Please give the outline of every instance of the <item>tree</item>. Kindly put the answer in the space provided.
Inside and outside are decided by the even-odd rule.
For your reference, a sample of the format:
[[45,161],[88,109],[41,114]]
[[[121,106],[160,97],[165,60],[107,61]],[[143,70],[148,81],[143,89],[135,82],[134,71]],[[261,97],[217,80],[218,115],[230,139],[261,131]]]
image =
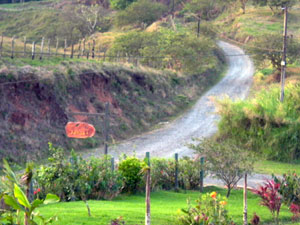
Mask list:
[[240,2],[243,13],[244,15],[246,12],[246,5],[248,1],[249,0],[239,0]]
[[253,4],[257,6],[269,6],[269,7],[272,11],[274,15],[275,13],[274,7],[276,9],[279,9],[282,13],[282,7],[286,6],[291,7],[296,4],[297,0],[253,0]]
[[226,1],[213,0],[209,1],[205,0],[192,0],[184,6],[184,10],[186,11],[186,14],[191,16],[195,18],[198,22],[198,27],[197,36],[199,37],[200,28],[200,24],[201,20],[205,20],[207,21],[211,20],[215,18],[223,11],[226,4]]
[[253,169],[254,159],[253,155],[248,151],[240,147],[234,142],[231,140],[225,140],[219,141],[212,139],[204,139],[198,144],[189,146],[201,155],[205,157],[206,163],[205,168],[219,179],[222,180],[227,187],[227,197],[229,197],[232,189],[233,189],[241,178],[247,173],[247,174],[251,173]]
[[[267,35],[261,36],[257,38],[254,42],[254,47],[248,47],[249,52],[253,55],[254,59],[260,64],[265,61],[270,61],[274,69],[275,69],[279,72],[281,71],[282,49],[281,51],[282,45],[282,37],[281,35],[273,34],[269,34]],[[287,43],[287,62],[288,64],[293,63],[300,54],[300,44],[296,40],[291,37],[289,37]]]
[[95,32],[97,27],[101,21],[103,21],[108,13],[108,11],[98,4],[94,4],[90,6],[83,5],[79,5],[76,11],[76,15],[84,21],[89,32],[91,34]]
[[126,8],[131,4],[137,0],[110,0],[111,7],[114,9],[116,9],[121,10]]
[[148,0],[140,0],[138,1],[133,3],[123,11],[119,12],[119,13],[116,18],[116,22],[119,26],[131,24],[139,24],[140,26],[149,25],[161,17],[167,10],[166,6],[160,3],[152,2]]

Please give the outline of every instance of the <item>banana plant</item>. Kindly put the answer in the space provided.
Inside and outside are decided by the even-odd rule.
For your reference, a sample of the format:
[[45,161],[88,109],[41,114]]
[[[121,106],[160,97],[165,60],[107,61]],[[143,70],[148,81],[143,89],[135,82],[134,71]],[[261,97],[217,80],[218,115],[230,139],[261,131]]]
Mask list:
[[24,224],[27,225],[34,225],[38,224],[34,221],[34,217],[36,217],[40,219],[43,223],[41,224],[48,224],[54,221],[58,218],[54,217],[53,217],[47,220],[38,213],[40,212],[35,212],[36,209],[42,205],[45,205],[58,202],[60,200],[58,196],[51,194],[47,194],[46,198],[44,200],[38,199],[37,199],[30,203],[27,197],[22,190],[17,184],[14,184],[14,191],[13,196],[5,194],[3,197],[5,204],[9,206],[18,212],[24,212],[25,215],[24,220]]

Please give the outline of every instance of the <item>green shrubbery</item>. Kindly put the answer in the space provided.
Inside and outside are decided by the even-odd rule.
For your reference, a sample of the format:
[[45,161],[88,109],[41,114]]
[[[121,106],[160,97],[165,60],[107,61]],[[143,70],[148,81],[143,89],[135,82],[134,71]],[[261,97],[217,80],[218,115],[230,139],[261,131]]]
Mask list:
[[264,155],[269,159],[283,161],[292,161],[300,158],[300,148],[299,144],[300,138],[300,125],[299,121],[300,111],[300,85],[286,85],[285,99],[282,104],[279,100],[280,92],[279,87],[276,87],[261,91],[254,98],[243,101],[234,102],[228,99],[218,101],[219,114],[221,115],[221,120],[219,124],[219,135],[226,138],[231,138],[248,149]]
[[109,158],[104,157],[99,159],[93,158],[89,160],[85,160],[73,153],[71,157],[67,160],[62,160],[63,156],[63,149],[59,148],[54,148],[50,143],[50,151],[52,152],[52,156],[49,160],[49,164],[46,166],[42,166],[37,170],[35,178],[37,183],[37,187],[41,189],[40,195],[43,196],[49,192],[59,195],[61,199],[66,201],[75,200],[98,199],[111,199],[117,196],[121,191],[123,187],[123,183],[121,175],[118,171],[111,171],[111,162]]
[[178,216],[178,223],[184,225],[207,225],[211,224],[218,225],[233,225],[235,224],[231,219],[228,214],[227,209],[226,211],[225,207],[227,203],[227,199],[219,195],[215,192],[204,194],[195,202],[197,203],[195,207],[192,207],[191,203],[188,201],[188,209],[181,209],[182,213]]
[[143,175],[142,173],[143,169],[146,165],[146,163],[142,161],[135,157],[127,157],[127,158],[121,161],[118,168],[122,176],[125,183],[124,191],[127,192],[132,193],[136,193],[141,188]]
[[186,31],[177,31],[177,32],[167,29],[162,29],[158,32],[138,32],[134,31],[116,38],[115,42],[109,52],[110,55],[131,56],[134,60],[138,60],[141,64],[160,69],[168,68],[191,74],[199,74],[210,69],[213,69],[218,66],[218,58],[220,54],[217,54],[217,49],[214,42],[208,38],[204,36],[200,38],[196,38],[196,36]]

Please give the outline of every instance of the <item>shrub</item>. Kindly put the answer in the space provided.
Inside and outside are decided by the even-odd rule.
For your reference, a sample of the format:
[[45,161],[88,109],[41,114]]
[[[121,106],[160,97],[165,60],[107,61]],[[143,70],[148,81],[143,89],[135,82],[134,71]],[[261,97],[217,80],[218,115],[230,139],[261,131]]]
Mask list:
[[269,209],[272,214],[274,220],[276,224],[278,224],[280,209],[281,209],[282,199],[279,193],[280,185],[281,184],[277,183],[273,180],[267,180],[265,184],[254,190],[253,191],[253,192],[261,197],[261,205],[265,206]]
[[228,213],[224,206],[227,204],[226,198],[222,197],[215,192],[204,194],[195,202],[197,203],[195,207],[191,207],[190,201],[188,201],[188,209],[181,209],[182,213],[179,215],[178,220],[179,224],[186,225],[207,225],[211,224],[218,225],[233,225],[234,223],[228,215]]
[[121,161],[118,168],[124,180],[125,185],[124,188],[124,192],[135,193],[139,190],[142,183],[143,173],[142,175],[142,170],[146,165],[146,163],[142,161],[135,157],[127,157],[127,158]]
[[52,152],[52,156],[49,160],[49,164],[46,166],[41,166],[37,171],[35,178],[37,183],[36,186],[41,189],[40,195],[43,196],[48,192],[54,193],[60,196],[61,199],[67,201],[75,200],[98,199],[111,199],[117,196],[121,191],[123,187],[123,182],[120,173],[117,171],[111,171],[110,158],[104,157],[99,159],[93,158],[89,160],[85,160],[77,156],[73,151],[70,158],[66,160],[61,160],[63,157],[63,148],[54,148],[50,143],[50,151]]
[[192,159],[188,157],[184,157],[179,160],[179,180],[181,184],[182,182],[181,186],[184,186],[185,189],[194,190],[199,188],[200,182],[200,173],[201,169],[200,158],[199,158],[192,160]]
[[175,160],[169,159],[156,158],[152,158],[151,161],[151,189],[153,190],[157,190],[161,189],[168,190],[173,189],[175,186]]
[[287,173],[289,174],[284,174],[282,179],[280,178],[274,177],[275,182],[279,184],[280,186],[279,193],[281,194],[283,203],[287,205],[292,213],[293,213],[293,215],[292,219],[295,220],[299,218],[300,216],[300,180],[299,176],[295,173]]

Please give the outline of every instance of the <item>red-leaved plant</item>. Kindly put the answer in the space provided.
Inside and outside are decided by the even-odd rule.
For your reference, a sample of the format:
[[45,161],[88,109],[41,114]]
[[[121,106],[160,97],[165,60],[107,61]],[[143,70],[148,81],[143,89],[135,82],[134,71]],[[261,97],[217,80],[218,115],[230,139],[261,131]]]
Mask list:
[[266,180],[266,181],[263,186],[259,186],[258,188],[253,190],[253,192],[261,197],[261,205],[265,206],[269,209],[272,214],[274,220],[277,225],[279,221],[279,215],[281,207],[282,201],[281,195],[279,194],[280,184],[275,182],[274,180]]
[[290,210],[293,214],[292,220],[296,220],[300,218],[300,206],[296,204],[292,203],[290,206]]

